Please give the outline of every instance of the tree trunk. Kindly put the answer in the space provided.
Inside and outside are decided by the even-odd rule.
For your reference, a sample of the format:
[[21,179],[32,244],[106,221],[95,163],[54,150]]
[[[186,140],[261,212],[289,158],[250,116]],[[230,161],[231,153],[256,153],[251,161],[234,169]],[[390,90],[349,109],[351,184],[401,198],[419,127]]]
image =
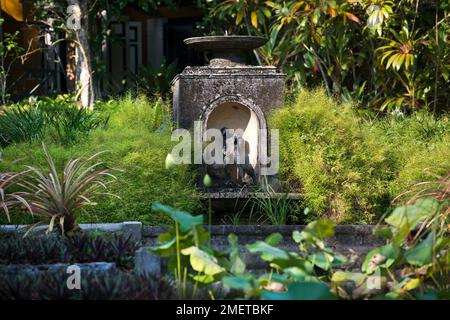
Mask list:
[[72,30],[75,45],[74,70],[74,78],[77,90],[77,98],[83,107],[91,108],[95,100],[93,80],[91,65],[90,48],[89,43],[88,0],[68,0],[69,7],[68,12],[70,16],[67,27]]

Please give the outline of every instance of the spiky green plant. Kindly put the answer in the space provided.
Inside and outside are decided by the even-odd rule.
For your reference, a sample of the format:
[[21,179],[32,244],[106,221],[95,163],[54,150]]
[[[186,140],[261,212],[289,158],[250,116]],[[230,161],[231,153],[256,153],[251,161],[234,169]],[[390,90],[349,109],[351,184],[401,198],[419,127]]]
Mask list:
[[43,147],[47,168],[36,168],[31,166],[27,166],[28,170],[22,174],[16,176],[19,180],[16,185],[22,190],[16,194],[25,200],[30,213],[36,215],[46,218],[30,226],[30,229],[45,222],[49,222],[47,232],[53,231],[55,227],[59,230],[61,234],[65,234],[69,236],[81,230],[76,222],[78,215],[82,213],[87,206],[91,206],[97,204],[93,201],[100,196],[116,196],[107,192],[107,185],[117,179],[112,173],[113,169],[105,168],[103,162],[94,162],[103,152],[97,153],[87,159],[79,158],[73,159],[68,161],[61,173],[59,174],[48,150],[44,143]]

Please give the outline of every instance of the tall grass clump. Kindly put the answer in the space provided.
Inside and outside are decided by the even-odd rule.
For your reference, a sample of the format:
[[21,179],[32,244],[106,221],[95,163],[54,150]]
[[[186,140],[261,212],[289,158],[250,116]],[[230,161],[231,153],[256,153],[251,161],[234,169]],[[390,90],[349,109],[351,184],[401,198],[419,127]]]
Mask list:
[[[88,208],[84,214],[80,215],[79,222],[116,222],[138,220],[148,224],[159,224],[167,222],[167,218],[163,215],[151,212],[150,207],[152,203],[157,201],[167,203],[181,209],[194,211],[200,206],[194,186],[194,172],[187,166],[178,166],[169,172],[164,169],[164,160],[168,152],[172,149],[173,143],[170,138],[171,134],[171,125],[168,106],[161,100],[152,101],[145,97],[133,97],[129,95],[122,98],[104,103],[95,107],[101,112],[108,114],[109,120],[106,126],[94,130],[82,139],[70,145],[65,145],[46,136],[44,140],[58,170],[62,170],[63,166],[69,159],[88,156],[104,150],[110,151],[101,155],[100,159],[106,167],[122,169],[115,174],[117,181],[109,185],[109,191],[120,198],[106,197],[98,200],[96,205]],[[46,161],[39,142],[12,144],[1,150],[3,158],[0,162],[0,172],[7,172],[23,170],[25,164],[37,167]]]
[[105,125],[108,121],[108,117],[107,113],[103,113],[83,108],[77,105],[73,96],[67,95],[60,95],[55,98],[46,97],[36,98],[31,98],[25,101],[12,105],[6,107],[0,108],[0,146],[4,147],[12,143],[40,141],[46,136],[62,144],[68,145],[85,136],[94,130]]
[[299,191],[303,193],[306,204],[313,214],[309,219],[326,216],[343,223],[372,223],[389,210],[391,201],[396,194],[406,186],[423,180],[423,169],[429,166],[448,163],[450,156],[448,122],[446,118],[438,119],[427,113],[418,114],[413,116],[369,121],[357,116],[350,104],[338,105],[329,98],[321,88],[311,91],[302,91],[295,102],[275,112],[271,118],[271,127],[280,129],[281,175],[285,183],[298,186]]

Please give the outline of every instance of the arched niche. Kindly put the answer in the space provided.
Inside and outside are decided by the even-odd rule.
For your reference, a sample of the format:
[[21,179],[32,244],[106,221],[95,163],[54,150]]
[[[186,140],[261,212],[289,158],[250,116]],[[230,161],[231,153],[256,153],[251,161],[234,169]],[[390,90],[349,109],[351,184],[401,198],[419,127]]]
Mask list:
[[267,127],[263,112],[251,101],[238,96],[223,96],[211,102],[204,110],[201,117],[203,131],[207,129],[214,128],[219,130],[223,128],[234,129],[234,130],[241,129],[243,132],[243,138],[246,144],[246,154],[248,151],[248,159],[254,170],[257,177],[259,176],[260,167],[259,164],[261,149],[267,147],[262,145],[267,143],[267,140],[260,129],[266,129]]

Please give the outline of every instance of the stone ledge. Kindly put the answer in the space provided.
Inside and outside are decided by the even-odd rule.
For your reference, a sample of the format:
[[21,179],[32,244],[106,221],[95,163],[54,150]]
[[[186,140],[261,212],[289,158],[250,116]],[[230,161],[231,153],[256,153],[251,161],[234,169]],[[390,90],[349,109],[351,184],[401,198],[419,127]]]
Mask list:
[[232,199],[236,200],[241,199],[249,199],[254,197],[263,198],[273,198],[280,199],[284,198],[292,200],[299,200],[304,196],[300,193],[273,193],[269,194],[262,192],[251,192],[233,191],[231,192],[210,192],[202,193],[198,196],[202,199]]
[[[79,226],[83,231],[92,232],[114,233],[123,232],[124,237],[129,237],[133,241],[138,242],[142,240],[142,231],[143,227],[141,222],[133,221],[129,221],[131,222],[115,223],[86,224],[80,224]],[[25,233],[27,229],[28,225],[0,225],[0,233],[6,234],[13,233]],[[33,228],[30,234],[39,234],[44,232],[48,227],[48,225],[44,225]]]

